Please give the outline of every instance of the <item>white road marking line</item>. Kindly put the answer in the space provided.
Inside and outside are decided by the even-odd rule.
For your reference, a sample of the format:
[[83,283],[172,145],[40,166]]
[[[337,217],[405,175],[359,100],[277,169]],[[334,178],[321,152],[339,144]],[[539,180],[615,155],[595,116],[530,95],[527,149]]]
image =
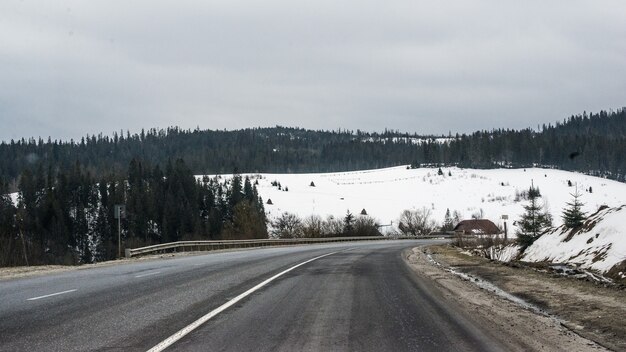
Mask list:
[[283,275],[301,266],[321,258],[337,253],[342,251],[331,252],[308,260],[291,267],[269,278],[230,300],[226,303],[203,316],[186,327],[180,330],[147,351],[150,352],[161,352],[209,320],[259,289]]
[[31,301],[32,301],[50,297],[64,294],[72,292],[77,291],[77,289],[73,289],[71,290],[70,290],[59,292],[41,296],[30,298],[26,300]]
[[159,274],[162,272],[160,271],[156,272],[155,272],[144,274],[136,275],[135,278],[140,278],[153,275]]

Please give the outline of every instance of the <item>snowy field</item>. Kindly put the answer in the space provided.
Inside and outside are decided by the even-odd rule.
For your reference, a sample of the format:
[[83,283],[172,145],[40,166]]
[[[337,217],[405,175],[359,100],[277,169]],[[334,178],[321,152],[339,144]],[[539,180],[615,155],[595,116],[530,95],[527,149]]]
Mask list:
[[[265,205],[269,219],[279,216],[283,212],[292,212],[302,217],[317,214],[325,218],[330,215],[343,218],[348,210],[356,215],[364,209],[381,224],[396,224],[401,212],[406,209],[419,209],[423,207],[430,209],[434,220],[442,224],[447,208],[452,214],[456,209],[461,215],[461,219],[467,219],[482,212],[483,216],[502,226],[501,215],[508,215],[509,234],[514,234],[515,228],[512,224],[523,212],[524,200],[516,201],[516,194],[527,190],[533,181],[539,188],[557,227],[562,223],[561,214],[566,202],[570,202],[575,188],[568,186],[568,181],[577,186],[582,195],[581,199],[585,204],[583,210],[590,214],[594,212],[602,205],[614,207],[626,204],[626,184],[572,172],[548,169],[501,169],[485,170],[452,168],[442,168],[443,175],[438,175],[438,168],[408,169],[404,166],[383,169],[349,172],[313,174],[248,174],[251,179],[259,181],[258,190],[264,201],[271,199],[273,205]],[[275,181],[281,184],[282,191],[271,184]],[[586,191],[591,187],[592,193]]]
[[[273,204],[265,204],[266,212],[270,220],[285,212],[295,213],[303,218],[313,214],[343,218],[348,211],[356,215],[364,209],[381,224],[392,226],[384,227],[383,231],[395,230],[401,212],[406,209],[430,208],[433,219],[440,225],[443,221],[447,210],[460,212],[460,219],[468,219],[479,214],[502,227],[501,215],[508,215],[509,236],[513,238],[516,230],[514,223],[524,211],[523,206],[528,203],[517,195],[527,190],[532,183],[540,189],[542,199],[553,218],[554,232],[545,235],[523,253],[523,260],[564,263],[605,273],[613,267],[626,259],[626,207],[617,209],[626,204],[626,184],[578,173],[549,169],[500,169],[486,170],[451,168],[442,168],[443,175],[438,175],[438,168],[408,169],[404,166],[383,169],[349,172],[314,174],[248,174],[252,180],[258,180],[258,192],[266,203],[270,198]],[[609,206],[592,220],[593,226],[568,239],[568,232],[556,227],[562,224],[561,214],[567,203],[571,201],[576,186],[582,195],[583,209],[590,216],[601,206]],[[519,253],[516,246],[511,246],[508,254],[509,260]],[[620,271],[619,277],[626,277],[626,273]],[[272,183],[280,183],[280,189]]]

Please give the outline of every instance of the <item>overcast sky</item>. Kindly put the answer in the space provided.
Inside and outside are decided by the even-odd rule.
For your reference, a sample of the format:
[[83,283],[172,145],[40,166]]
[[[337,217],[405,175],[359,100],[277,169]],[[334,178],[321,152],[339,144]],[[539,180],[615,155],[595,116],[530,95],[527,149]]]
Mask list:
[[342,128],[380,131],[385,128],[422,133],[470,132],[480,129],[534,127],[586,111],[626,107],[626,1],[555,1],[468,1],[371,1],[365,0],[333,1],[237,1],[75,0],[1,0],[0,5],[0,141],[35,136],[69,139],[89,134],[177,125],[185,128],[222,129],[280,125],[318,129]]

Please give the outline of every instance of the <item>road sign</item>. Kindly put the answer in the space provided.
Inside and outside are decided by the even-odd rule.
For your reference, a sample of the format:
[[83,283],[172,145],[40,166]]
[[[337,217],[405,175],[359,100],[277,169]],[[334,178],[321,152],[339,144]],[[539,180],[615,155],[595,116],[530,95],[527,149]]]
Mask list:
[[508,215],[502,215],[501,218],[503,220],[504,224],[504,238],[506,242],[508,238],[508,233],[507,224],[506,220],[508,220]]
[[125,205],[115,205],[114,208],[114,218],[117,219],[122,219],[126,218],[126,212]]

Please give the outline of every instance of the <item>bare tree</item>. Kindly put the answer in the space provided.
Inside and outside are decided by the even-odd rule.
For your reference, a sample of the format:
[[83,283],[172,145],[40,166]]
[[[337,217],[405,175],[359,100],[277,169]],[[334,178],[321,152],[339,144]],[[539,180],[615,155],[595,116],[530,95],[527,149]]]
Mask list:
[[358,236],[380,236],[381,234],[378,229],[378,225],[375,219],[369,216],[365,215],[361,215],[356,218],[354,225],[354,233]]
[[274,237],[279,238],[296,238],[303,237],[303,228],[301,219],[297,215],[292,213],[284,212],[282,215],[271,222],[272,228],[271,232]]
[[429,234],[436,229],[436,222],[431,219],[431,210],[425,207],[417,210],[404,210],[400,216],[398,228],[404,235],[413,236],[424,236]]
[[324,232],[324,222],[322,218],[318,215],[313,214],[303,220],[303,231],[304,237],[311,238],[316,238],[323,237],[325,233]]
[[323,225],[323,231],[326,237],[327,236],[336,236],[342,234],[344,226],[343,221],[332,216],[328,216],[326,220]]

